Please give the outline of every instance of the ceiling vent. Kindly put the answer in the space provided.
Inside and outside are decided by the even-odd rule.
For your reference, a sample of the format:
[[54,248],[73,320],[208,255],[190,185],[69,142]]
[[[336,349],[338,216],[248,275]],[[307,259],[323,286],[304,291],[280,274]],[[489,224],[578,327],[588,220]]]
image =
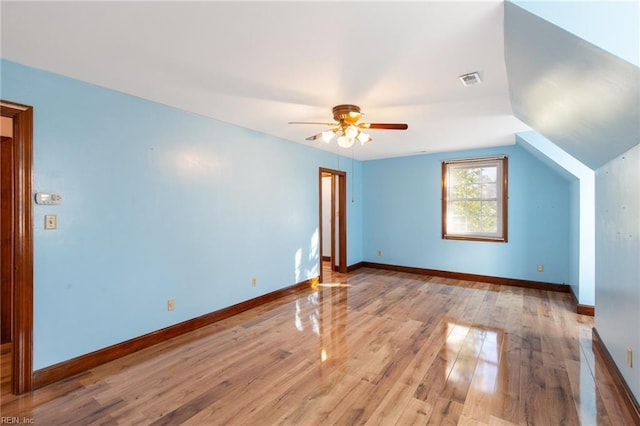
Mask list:
[[472,72],[474,73],[470,73],[459,76],[459,80],[461,81],[464,86],[471,86],[479,84],[482,82],[480,78],[480,76],[478,72]]

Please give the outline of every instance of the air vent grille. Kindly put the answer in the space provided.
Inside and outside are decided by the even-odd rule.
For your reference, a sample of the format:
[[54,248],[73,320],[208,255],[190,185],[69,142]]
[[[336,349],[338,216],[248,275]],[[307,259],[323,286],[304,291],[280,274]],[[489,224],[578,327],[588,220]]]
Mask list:
[[472,72],[474,73],[470,73],[459,76],[459,80],[461,81],[464,86],[471,86],[479,84],[482,82],[480,78],[480,76],[478,72]]

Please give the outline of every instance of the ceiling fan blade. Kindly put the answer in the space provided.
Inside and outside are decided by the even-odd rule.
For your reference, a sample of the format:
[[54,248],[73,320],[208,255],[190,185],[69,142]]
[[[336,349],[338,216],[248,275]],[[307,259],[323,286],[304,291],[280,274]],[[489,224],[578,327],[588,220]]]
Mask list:
[[318,139],[322,137],[322,133],[321,133],[311,136],[307,137],[306,140],[311,141],[317,140]]
[[291,121],[293,122],[288,122],[288,124],[308,124],[321,125],[334,126],[337,124],[335,123],[317,122],[305,122]]
[[404,123],[361,123],[358,127],[369,129],[395,130],[408,130],[408,125]]

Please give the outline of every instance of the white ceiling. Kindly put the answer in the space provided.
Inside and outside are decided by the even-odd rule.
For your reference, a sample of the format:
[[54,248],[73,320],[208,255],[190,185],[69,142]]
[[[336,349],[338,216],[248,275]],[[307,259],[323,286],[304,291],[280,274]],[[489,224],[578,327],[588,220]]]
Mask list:
[[[408,131],[370,131],[375,142],[355,150],[355,157],[362,160],[511,144],[515,143],[514,132],[530,129],[512,115],[504,57],[503,1],[373,2],[12,2],[2,0],[2,58],[57,73],[296,142],[336,151],[335,145],[304,141],[306,137],[325,129],[321,126],[286,124],[290,121],[332,121],[331,107],[339,103],[359,104],[368,122],[408,122]],[[479,86],[463,87],[457,76],[478,70],[484,82]]]

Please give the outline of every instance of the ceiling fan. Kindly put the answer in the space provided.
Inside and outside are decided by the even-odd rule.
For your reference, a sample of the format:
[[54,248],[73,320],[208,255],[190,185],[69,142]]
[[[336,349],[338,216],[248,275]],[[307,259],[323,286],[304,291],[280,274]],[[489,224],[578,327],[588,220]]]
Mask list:
[[330,130],[325,131],[306,138],[311,141],[321,138],[325,143],[329,143],[338,134],[337,142],[340,147],[347,148],[351,147],[357,139],[362,145],[370,143],[372,139],[363,129],[370,130],[374,129],[387,130],[404,130],[408,129],[408,125],[404,123],[370,123],[358,122],[364,114],[360,110],[359,106],[348,104],[343,104],[332,107],[333,117],[336,123],[314,122],[289,122],[289,124],[311,124],[333,126]]

